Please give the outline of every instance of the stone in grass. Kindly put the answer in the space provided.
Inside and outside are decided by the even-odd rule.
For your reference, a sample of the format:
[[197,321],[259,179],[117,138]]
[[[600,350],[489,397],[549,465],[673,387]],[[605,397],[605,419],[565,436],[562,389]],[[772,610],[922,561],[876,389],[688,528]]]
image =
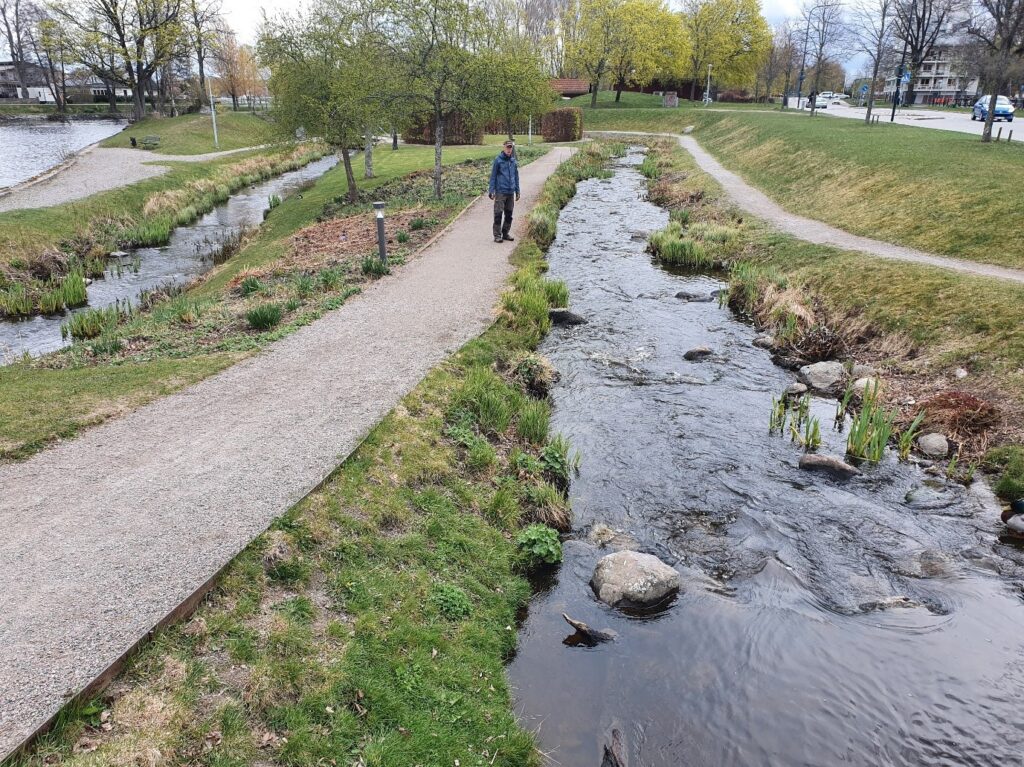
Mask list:
[[846,372],[842,364],[836,361],[825,361],[803,366],[799,372],[801,380],[811,388],[819,391],[828,392],[834,391],[839,383],[845,378]]
[[701,361],[713,355],[713,352],[708,346],[698,346],[684,353],[684,359],[690,361]]
[[919,450],[926,455],[938,458],[945,458],[949,451],[949,445],[945,436],[938,433],[929,433],[923,435],[918,438],[917,443]]
[[857,379],[873,377],[877,376],[878,370],[873,366],[865,364],[858,363],[851,366],[851,377]]
[[549,309],[549,318],[554,326],[570,326],[586,324],[587,320],[580,316],[566,309]]
[[802,383],[794,382],[787,387],[783,392],[783,396],[787,398],[799,397],[808,392],[808,387]]
[[775,344],[775,339],[773,335],[769,333],[762,333],[755,337],[752,342],[755,347],[771,350]]
[[811,453],[805,453],[800,459],[799,468],[806,470],[823,471],[842,479],[848,479],[861,475],[860,470],[836,457]]
[[877,386],[877,391],[881,391],[882,386],[881,381],[877,376],[868,376],[856,379],[852,385],[853,392],[863,398],[868,391],[875,391]]
[[613,607],[619,606],[648,607],[654,606],[679,590],[680,585],[679,574],[671,567],[652,555],[627,550],[613,553],[602,558],[597,564],[590,584],[600,600]]

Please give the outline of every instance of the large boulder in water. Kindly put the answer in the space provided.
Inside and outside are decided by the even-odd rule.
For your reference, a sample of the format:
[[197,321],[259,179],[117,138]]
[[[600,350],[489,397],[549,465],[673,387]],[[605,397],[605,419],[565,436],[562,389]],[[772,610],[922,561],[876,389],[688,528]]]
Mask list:
[[586,324],[587,320],[581,316],[566,309],[558,308],[560,309],[549,309],[549,318],[553,325],[560,326],[570,326]]
[[800,469],[809,470],[823,471],[840,478],[848,479],[862,474],[857,468],[835,457],[806,452],[800,459],[799,464]]
[[836,390],[845,377],[846,373],[845,369],[841,363],[834,361],[825,361],[803,366],[799,372],[801,380],[812,389],[824,392],[831,392]]
[[602,601],[613,607],[619,605],[643,607],[653,606],[679,590],[680,581],[678,572],[653,555],[626,550],[607,555],[598,562],[591,580],[591,587]]

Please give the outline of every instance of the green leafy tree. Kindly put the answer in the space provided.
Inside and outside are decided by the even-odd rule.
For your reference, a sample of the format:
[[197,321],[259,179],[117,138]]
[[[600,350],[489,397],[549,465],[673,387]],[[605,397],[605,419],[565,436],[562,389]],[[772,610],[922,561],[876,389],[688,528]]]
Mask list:
[[623,0],[569,0],[564,15],[563,26],[572,32],[565,42],[566,60],[569,65],[588,78],[591,84],[591,108],[596,107],[597,93],[610,68],[617,44],[622,38],[621,27],[623,18],[619,12]]
[[620,100],[622,90],[631,83],[640,86],[647,85],[656,74],[671,75],[676,73],[688,53],[686,32],[680,16],[668,10],[662,3],[655,0],[625,0],[616,9],[617,21],[613,28],[613,39],[610,62],[610,70],[616,92],[616,102]]
[[270,70],[269,89],[275,99],[273,109],[279,129],[290,135],[301,129],[322,139],[337,150],[344,165],[350,202],[355,202],[359,196],[351,160],[351,150],[361,145],[366,124],[373,118],[374,97],[368,86],[373,82],[365,76],[368,64],[364,50],[356,41],[358,18],[352,10],[336,3],[319,3],[304,14],[284,16],[266,23],[260,37],[258,50],[261,60]]
[[554,102],[555,95],[543,70],[540,59],[525,46],[525,40],[508,40],[501,49],[481,53],[481,66],[484,74],[481,94],[487,119],[500,121],[509,137],[513,136],[515,122],[533,115],[539,116],[548,110]]
[[683,16],[689,43],[688,74],[691,79],[691,100],[695,99],[696,83],[704,81],[710,64],[715,81],[724,85],[738,85],[753,82],[770,44],[771,31],[761,12],[757,0],[687,0]]

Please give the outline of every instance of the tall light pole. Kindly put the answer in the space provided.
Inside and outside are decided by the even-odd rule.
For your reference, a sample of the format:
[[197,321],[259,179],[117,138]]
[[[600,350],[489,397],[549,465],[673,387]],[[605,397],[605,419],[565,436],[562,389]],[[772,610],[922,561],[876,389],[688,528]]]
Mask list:
[[711,103],[710,90],[711,73],[712,69],[712,64],[708,63],[708,69],[707,80],[703,102],[706,106]]
[[897,74],[891,109],[890,122],[894,122],[897,102],[900,98],[900,95],[904,73],[904,69],[908,43],[905,39],[900,62]]
[[219,145],[216,118],[216,109],[212,94],[212,87],[210,84],[210,80],[208,77],[207,82],[211,113],[215,149],[219,149]]
[[802,87],[805,77],[805,71],[807,47],[809,38],[810,19],[808,18],[805,24],[805,35],[802,50],[801,64],[798,79],[797,110],[801,109]]

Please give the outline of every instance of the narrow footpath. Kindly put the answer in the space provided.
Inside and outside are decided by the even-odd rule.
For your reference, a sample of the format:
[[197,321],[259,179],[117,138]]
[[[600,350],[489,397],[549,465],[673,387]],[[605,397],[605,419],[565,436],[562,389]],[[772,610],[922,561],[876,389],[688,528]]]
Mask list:
[[621,132],[593,132],[612,134],[661,136],[676,139],[693,157],[699,167],[719,182],[730,199],[743,210],[771,224],[782,231],[804,241],[846,250],[859,251],[876,257],[933,266],[973,275],[1024,283],[1024,270],[1014,269],[941,256],[878,240],[849,233],[820,221],[804,217],[787,211],[762,192],[746,183],[740,176],[726,169],[691,136],[666,133]]
[[[0,760],[47,724],[68,699],[115,670],[121,658],[165,619],[204,590],[221,569],[275,519],[314,488],[355,449],[369,431],[432,368],[488,326],[510,269],[511,243],[495,244],[491,236],[492,203],[484,197],[476,201],[437,241],[395,275],[376,282],[336,311],[272,346],[269,350],[220,374],[19,463],[0,466],[0,584]],[[523,198],[517,206],[514,233],[520,232],[546,178],[571,151],[558,147],[522,169]]]
[[78,200],[100,192],[108,191],[161,175],[168,171],[167,163],[185,162],[190,163],[203,162],[259,148],[253,147],[194,155],[163,155],[140,149],[112,148],[93,145],[80,151],[68,162],[51,171],[0,192],[0,212],[23,209],[48,207]]

